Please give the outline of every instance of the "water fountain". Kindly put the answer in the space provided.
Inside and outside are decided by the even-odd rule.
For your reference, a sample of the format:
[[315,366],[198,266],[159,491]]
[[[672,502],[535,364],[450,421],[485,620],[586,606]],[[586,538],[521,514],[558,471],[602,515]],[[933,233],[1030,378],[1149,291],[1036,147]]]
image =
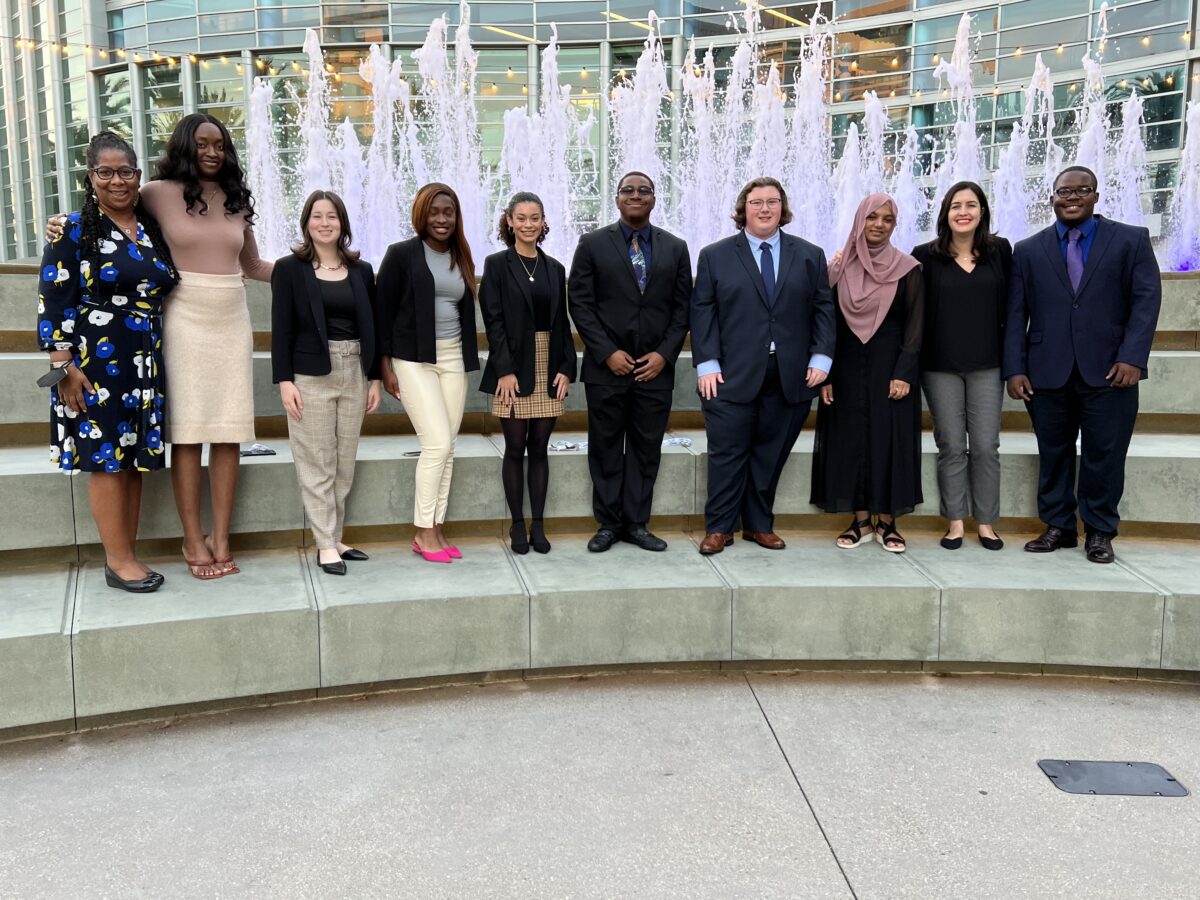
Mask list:
[[[1023,96],[1023,111],[993,175],[984,168],[972,81],[972,19],[961,16],[952,52],[935,67],[954,119],[939,134],[922,139],[913,126],[892,132],[884,102],[867,91],[863,115],[849,124],[841,153],[835,158],[829,107],[833,30],[819,18],[802,34],[794,72],[763,60],[758,5],[751,2],[730,19],[739,36],[722,85],[713,49],[689,45],[680,72],[671,71],[653,11],[647,14],[647,38],[632,74],[613,83],[605,111],[609,117],[610,177],[632,168],[647,172],[659,187],[655,221],[687,238],[693,252],[734,230],[729,214],[741,184],[759,174],[776,175],[789,191],[794,219],[788,229],[832,251],[841,245],[861,196],[880,188],[894,194],[900,211],[896,242],[905,249],[928,237],[930,204],[955,180],[972,179],[990,186],[996,228],[1015,241],[1049,221],[1048,188],[1065,161],[1064,140],[1075,146],[1072,160],[1091,167],[1101,179],[1103,208],[1117,219],[1142,222],[1141,196],[1146,160],[1139,95],[1124,102],[1120,132],[1112,137],[1102,67],[1106,8],[1101,10],[1099,32],[1082,61],[1086,74],[1073,137],[1054,134],[1055,112],[1051,74],[1039,56]],[[533,190],[543,198],[552,230],[546,249],[568,262],[580,229],[580,215],[599,181],[592,144],[595,119],[579,115],[568,85],[559,84],[557,30],[543,51],[534,107],[519,106],[505,112],[503,146],[497,166],[485,165],[480,150],[476,90],[476,53],[469,40],[470,8],[464,1],[453,33],[444,14],[432,22],[423,46],[410,53],[418,76],[415,90],[404,75],[402,58],[391,62],[373,46],[358,70],[371,93],[371,137],[364,145],[351,122],[330,122],[330,79],[314,32],[306,35],[307,91],[291,110],[301,138],[295,168],[280,172],[269,88],[259,83],[250,99],[248,166],[260,209],[260,242],[267,253],[285,252],[300,199],[313,187],[332,187],[344,195],[357,228],[357,245],[367,259],[378,261],[388,243],[412,234],[406,210],[419,184],[443,180],[458,192],[467,233],[477,261],[497,246],[494,227],[499,209],[512,191]],[[1178,199],[1199,193],[1200,147],[1190,138],[1174,209],[1170,264],[1195,268],[1200,242],[1197,202]],[[1198,114],[1189,109],[1189,139]],[[600,197],[601,221],[611,207]]]

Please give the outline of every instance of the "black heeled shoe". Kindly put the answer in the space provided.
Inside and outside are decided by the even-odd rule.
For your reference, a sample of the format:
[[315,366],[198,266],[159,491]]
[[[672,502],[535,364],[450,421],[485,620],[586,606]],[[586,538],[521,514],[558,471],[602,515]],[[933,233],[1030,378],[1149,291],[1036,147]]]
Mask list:
[[347,574],[347,567],[345,561],[339,560],[328,563],[319,563],[319,567],[327,574],[334,575],[343,576]]
[[165,583],[165,578],[159,573],[151,571],[141,579],[123,579],[114,572],[109,566],[105,563],[104,572],[107,586],[133,593],[148,593],[156,591]]
[[533,549],[538,553],[545,554],[551,551],[551,545],[544,534],[544,525],[542,519],[534,519],[531,524],[530,535],[530,539]]
[[523,556],[528,553],[530,548],[524,522],[523,520],[518,522],[513,522],[510,528],[510,546],[513,552]]
[[369,561],[369,556],[364,552],[355,548],[350,548],[340,554],[341,560],[352,561]]

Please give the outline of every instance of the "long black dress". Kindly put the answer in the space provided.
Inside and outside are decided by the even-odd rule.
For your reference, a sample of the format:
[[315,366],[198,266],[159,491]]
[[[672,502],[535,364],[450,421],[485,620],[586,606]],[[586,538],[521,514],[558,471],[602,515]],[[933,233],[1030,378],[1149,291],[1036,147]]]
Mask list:
[[[923,501],[921,486],[921,416],[919,384],[919,360],[923,330],[923,294],[920,269],[914,269],[898,282],[895,299],[876,333],[864,344],[849,327],[833,290],[837,315],[837,341],[831,378],[834,402],[828,406],[818,401],[810,502],[831,513],[867,510],[873,513],[897,516],[907,514]],[[911,392],[901,400],[888,399],[889,382],[895,378],[909,383]]]

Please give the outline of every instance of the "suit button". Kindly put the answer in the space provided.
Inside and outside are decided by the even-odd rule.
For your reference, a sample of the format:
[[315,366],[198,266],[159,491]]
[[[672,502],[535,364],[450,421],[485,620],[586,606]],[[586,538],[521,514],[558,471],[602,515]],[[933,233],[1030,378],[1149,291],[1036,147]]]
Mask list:
[[1077,309],[1079,308],[1079,304],[1078,303],[1074,303],[1072,306],[1073,309]]

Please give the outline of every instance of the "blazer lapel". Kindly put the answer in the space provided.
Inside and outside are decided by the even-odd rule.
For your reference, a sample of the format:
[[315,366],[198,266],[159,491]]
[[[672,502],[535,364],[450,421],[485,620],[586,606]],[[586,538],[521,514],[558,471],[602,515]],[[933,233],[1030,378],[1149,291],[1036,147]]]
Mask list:
[[552,331],[557,318],[559,307],[563,305],[562,300],[564,288],[555,265],[551,265],[551,258],[547,256],[543,260],[547,277],[547,283],[550,294],[550,323]]
[[418,236],[412,239],[411,246],[410,279],[412,284],[415,297],[430,297],[434,296],[435,287],[432,273],[428,266],[425,258],[423,240]]
[[780,232],[780,249],[779,274],[776,281],[775,300],[777,305],[782,295],[782,288],[788,276],[792,264],[797,253],[797,247],[788,234]]
[[756,262],[744,232],[740,232],[735,239],[735,251],[738,258],[747,271],[751,282],[754,286],[760,299],[764,305],[769,305],[762,278],[761,271]]
[[629,248],[625,240],[619,224],[615,223],[608,228],[610,238],[614,248],[618,254],[624,261],[624,266],[632,283],[635,290],[637,286],[637,279],[633,269],[632,262],[629,255]]
[[1056,226],[1052,224],[1043,230],[1040,242],[1048,260],[1050,269],[1057,275],[1060,282],[1070,296],[1073,292],[1067,274],[1065,261],[1062,255],[1060,243]]
[[373,329],[372,312],[368,295],[360,271],[357,267],[350,267],[348,273],[349,280],[352,291],[354,297],[361,344],[365,345],[364,339],[366,335],[371,334]]
[[303,262],[302,267],[306,290],[315,327],[322,339],[327,339],[325,333],[325,314],[321,291],[320,282],[316,275],[315,270],[310,262]]
[[532,320],[533,314],[533,305],[528,270],[524,268],[524,264],[519,258],[514,248],[509,248],[506,252],[506,257],[510,274],[517,283],[524,298]]
[[1096,216],[1096,229],[1076,295],[1081,295],[1088,284],[1108,246],[1113,236],[1113,231],[1102,218]]
[[664,232],[655,227],[651,227],[651,244],[652,262],[651,270],[648,274],[646,287],[648,291],[656,276],[666,272],[669,268],[669,261],[666,257],[666,253],[659,250],[665,251],[665,240],[663,236]]

